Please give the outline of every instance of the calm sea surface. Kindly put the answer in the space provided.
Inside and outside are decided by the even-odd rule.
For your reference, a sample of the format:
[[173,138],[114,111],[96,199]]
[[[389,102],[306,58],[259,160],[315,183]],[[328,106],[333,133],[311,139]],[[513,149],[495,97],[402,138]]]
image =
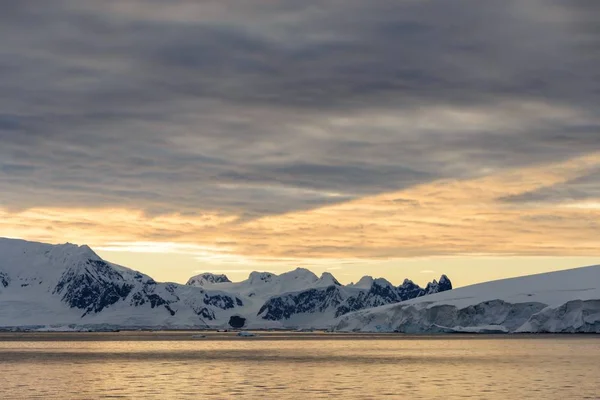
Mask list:
[[431,399],[600,399],[600,338],[591,336],[483,337],[464,336],[410,337],[397,335],[313,334],[262,333],[260,338],[237,338],[230,334],[210,334],[204,339],[192,339],[192,333],[123,333],[86,334],[0,334],[0,399],[84,399],[107,398],[164,399],[309,399],[330,398],[351,399],[402,398]]

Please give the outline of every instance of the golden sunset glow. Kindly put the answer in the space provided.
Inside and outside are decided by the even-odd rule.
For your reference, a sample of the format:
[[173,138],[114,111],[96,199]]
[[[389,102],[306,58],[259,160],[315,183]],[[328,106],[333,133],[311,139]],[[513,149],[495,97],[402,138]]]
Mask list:
[[[591,260],[600,255],[600,239],[597,235],[600,218],[600,209],[592,203],[516,204],[504,201],[505,197],[518,195],[573,179],[600,165],[600,154],[594,154],[561,163],[515,170],[471,180],[445,180],[417,186],[402,191],[366,197],[340,204],[244,221],[237,216],[206,213],[194,216],[172,215],[148,216],[138,210],[94,208],[74,210],[48,209],[32,209],[21,212],[2,211],[0,229],[3,235],[52,242],[68,240],[79,244],[83,240],[114,261],[133,261],[125,254],[136,254],[146,261],[157,257],[172,266],[173,262],[159,255],[180,256],[176,277],[182,280],[193,273],[205,269],[218,269],[240,277],[255,268],[286,270],[298,265],[308,266],[317,270],[352,270],[351,266],[376,267],[376,271],[401,276],[404,271],[395,272],[392,265],[417,260],[419,266],[436,265],[442,257],[458,259],[476,268],[478,261],[491,257],[587,257]],[[530,261],[529,266],[519,263],[523,274],[537,270],[538,264]],[[455,277],[459,282],[470,283],[471,278],[459,275]],[[554,268],[560,267],[560,261],[555,261]],[[435,271],[446,271],[438,265]]]

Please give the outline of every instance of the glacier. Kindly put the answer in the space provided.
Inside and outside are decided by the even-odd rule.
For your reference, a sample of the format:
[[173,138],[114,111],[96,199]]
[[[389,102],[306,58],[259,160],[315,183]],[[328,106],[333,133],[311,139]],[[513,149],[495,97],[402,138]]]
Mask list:
[[337,322],[334,329],[340,331],[422,333],[600,333],[600,265],[499,280],[473,285],[380,307],[359,311],[342,316]]

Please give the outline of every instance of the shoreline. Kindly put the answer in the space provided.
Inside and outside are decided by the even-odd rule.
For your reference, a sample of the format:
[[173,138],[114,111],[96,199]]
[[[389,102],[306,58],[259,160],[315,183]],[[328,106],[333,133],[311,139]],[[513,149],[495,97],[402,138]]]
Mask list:
[[[588,333],[515,333],[506,334],[468,333],[411,334],[395,333],[339,332],[308,332],[248,330],[258,335],[253,337],[241,337],[237,336],[238,331],[224,332],[218,332],[202,330],[172,330],[150,331],[130,331],[124,330],[116,332],[0,332],[0,342],[55,341],[236,341],[245,340],[257,341],[298,340],[302,341],[321,340],[457,340],[521,339],[578,338],[585,338],[596,337],[600,339],[600,334]],[[202,338],[194,337],[194,334],[203,334]]]

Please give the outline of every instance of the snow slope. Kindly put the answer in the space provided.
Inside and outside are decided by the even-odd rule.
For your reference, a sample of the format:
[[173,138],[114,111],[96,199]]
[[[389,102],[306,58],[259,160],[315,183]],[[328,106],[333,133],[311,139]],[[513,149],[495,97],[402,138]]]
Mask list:
[[189,279],[186,285],[193,286],[202,287],[210,284],[219,283],[230,283],[231,281],[223,274],[219,274],[206,273],[197,275]]
[[396,331],[408,333],[462,332],[600,332],[600,266],[592,266],[568,270],[494,281],[465,287],[414,299],[395,304],[349,314],[342,317],[335,329],[346,331]]

